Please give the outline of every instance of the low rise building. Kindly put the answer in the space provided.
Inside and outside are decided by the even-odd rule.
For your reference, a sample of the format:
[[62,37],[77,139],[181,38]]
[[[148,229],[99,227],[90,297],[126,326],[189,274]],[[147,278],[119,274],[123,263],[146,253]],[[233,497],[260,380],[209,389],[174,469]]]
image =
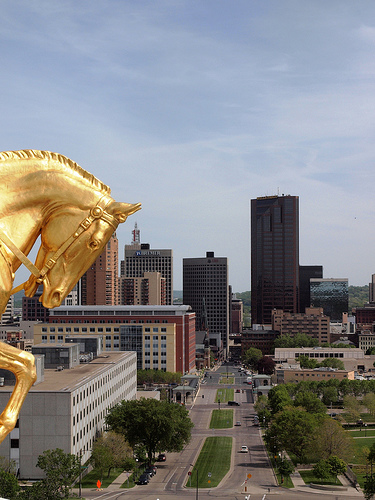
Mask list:
[[[16,427],[4,440],[0,445],[0,456],[15,460],[20,479],[36,480],[43,478],[43,473],[36,465],[39,455],[45,451],[61,448],[64,452],[82,456],[82,464],[89,459],[94,440],[105,430],[105,417],[111,407],[123,400],[136,400],[137,381],[136,376],[136,354],[132,352],[104,353],[90,363],[86,363],[69,370],[45,370],[41,382],[34,385],[30,390],[21,409]],[[4,408],[14,387],[4,385],[0,390],[0,406]]]
[[196,352],[195,325],[195,315],[192,311],[190,306],[180,305],[159,306],[155,305],[144,306],[128,306],[120,305],[116,306],[62,306],[50,311],[49,323],[42,323],[34,325],[34,343],[55,344],[65,342],[66,336],[104,335],[104,351],[137,351],[137,369],[157,369],[165,371],[188,373],[195,370]]
[[323,308],[317,308],[306,308],[305,313],[290,313],[275,309],[272,312],[272,329],[281,333],[281,335],[288,334],[292,336],[301,333],[313,338],[317,339],[319,343],[330,343],[330,317],[323,315]]
[[327,367],[321,367],[313,369],[291,368],[282,368],[278,367],[276,371],[278,383],[286,383],[293,382],[297,383],[303,381],[327,381],[333,379],[341,381],[342,379],[354,380],[355,371],[340,370]]

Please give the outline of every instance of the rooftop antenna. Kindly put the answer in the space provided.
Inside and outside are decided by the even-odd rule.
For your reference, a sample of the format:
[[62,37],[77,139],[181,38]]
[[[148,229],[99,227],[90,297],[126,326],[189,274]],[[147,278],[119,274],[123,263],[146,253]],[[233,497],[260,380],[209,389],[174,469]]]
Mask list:
[[135,222],[134,230],[132,232],[133,237],[132,238],[132,244],[135,244],[140,243],[140,231],[137,226],[137,222]]

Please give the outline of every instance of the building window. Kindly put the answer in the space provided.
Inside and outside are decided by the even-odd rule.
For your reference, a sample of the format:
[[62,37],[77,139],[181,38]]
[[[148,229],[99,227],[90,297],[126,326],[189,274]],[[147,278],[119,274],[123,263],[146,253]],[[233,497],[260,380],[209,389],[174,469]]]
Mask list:
[[42,335],[42,343],[47,343],[47,335]]
[[55,335],[50,335],[50,341],[51,343],[55,343]]
[[12,439],[10,440],[11,442],[11,448],[19,448],[19,439]]

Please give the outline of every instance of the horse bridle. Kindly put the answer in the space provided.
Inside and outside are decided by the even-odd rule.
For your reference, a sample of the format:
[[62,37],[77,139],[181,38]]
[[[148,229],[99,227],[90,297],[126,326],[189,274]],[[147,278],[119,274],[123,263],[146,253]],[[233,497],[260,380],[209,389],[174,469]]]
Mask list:
[[[7,248],[23,263],[36,278],[36,282],[40,284],[46,279],[48,273],[54,266],[58,260],[71,245],[97,220],[102,220],[106,222],[116,230],[119,224],[119,220],[105,210],[106,208],[112,200],[104,195],[90,211],[88,216],[83,219],[76,230],[55,252],[52,257],[47,260],[42,269],[39,270],[17,246],[13,242],[6,234],[5,232],[0,229],[0,252],[1,250],[1,243],[4,243]],[[24,288],[25,282],[11,291],[11,295]]]

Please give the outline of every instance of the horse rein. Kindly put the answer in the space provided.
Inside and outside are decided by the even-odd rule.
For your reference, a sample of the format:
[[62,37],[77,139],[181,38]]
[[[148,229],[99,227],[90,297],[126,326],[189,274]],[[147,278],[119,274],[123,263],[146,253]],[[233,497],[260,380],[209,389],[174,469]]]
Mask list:
[[[53,268],[57,261],[64,253],[77,239],[83,233],[97,220],[102,220],[106,222],[116,230],[120,222],[112,215],[105,211],[111,200],[107,196],[103,196],[98,202],[90,211],[89,215],[81,221],[77,229],[56,251],[50,259],[44,264],[43,268],[39,270],[28,258],[12,241],[0,228],[0,250],[1,248],[1,242],[21,261],[36,278],[36,282],[40,284],[45,280],[49,271]],[[25,284],[25,282],[11,291],[11,295],[23,289]]]

